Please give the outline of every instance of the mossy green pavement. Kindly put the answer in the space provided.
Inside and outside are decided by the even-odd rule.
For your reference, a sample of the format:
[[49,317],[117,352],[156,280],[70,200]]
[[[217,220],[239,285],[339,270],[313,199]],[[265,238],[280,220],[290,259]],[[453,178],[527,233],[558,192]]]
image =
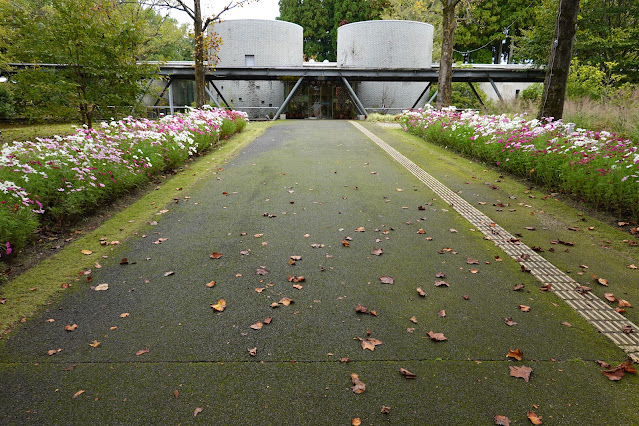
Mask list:
[[[364,424],[492,424],[494,415],[505,415],[515,423],[527,424],[526,411],[536,411],[547,424],[638,424],[639,380],[633,374],[611,383],[594,362],[597,358],[614,364],[626,360],[623,353],[551,293],[539,292],[538,283],[425,187],[349,123],[336,121],[287,121],[271,127],[218,172],[180,192],[180,204],[168,204],[156,220],[102,258],[92,254],[103,268],[93,270],[93,283],[76,284],[45,311],[35,315],[0,342],[0,418],[4,424],[59,423],[348,424],[358,416]],[[370,125],[371,129],[448,185],[441,161],[413,139]],[[532,367],[530,382],[510,376],[510,365]],[[351,373],[357,373],[368,388],[361,395],[351,392]],[[371,337],[384,342],[373,350],[363,350],[359,340]],[[525,359],[517,362],[506,358],[509,348],[523,350]],[[431,330],[444,333],[449,340],[434,343],[425,334]],[[357,303],[377,312],[377,316],[355,312]],[[209,306],[224,298],[227,308],[217,313]],[[269,307],[285,297],[295,300],[289,306]],[[418,375],[410,381],[399,374],[402,367]],[[271,316],[273,321],[256,330],[250,326]],[[449,173],[454,188],[463,168]],[[305,276],[296,289],[288,276]],[[108,291],[94,291],[90,286],[109,283]],[[380,283],[381,276],[393,276],[393,285]],[[370,254],[373,247],[384,249],[381,257]],[[526,284],[524,291],[513,292],[513,284]],[[78,324],[76,331],[64,331],[64,325]],[[512,318],[518,324],[508,327],[503,318]],[[451,287],[433,285],[443,278]],[[380,413],[382,405],[390,406],[390,414]],[[467,264],[467,257],[477,259],[481,264]],[[529,305],[531,312],[522,312],[518,305]],[[261,266],[269,270],[264,276],[256,273]],[[417,295],[416,288],[422,287],[428,296]],[[209,257],[214,251],[223,255],[217,259]],[[291,265],[290,256],[303,257]]]

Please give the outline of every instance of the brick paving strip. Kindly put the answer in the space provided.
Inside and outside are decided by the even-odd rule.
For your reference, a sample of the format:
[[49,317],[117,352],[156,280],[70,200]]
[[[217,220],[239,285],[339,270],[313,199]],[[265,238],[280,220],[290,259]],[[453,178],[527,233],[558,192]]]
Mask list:
[[[639,362],[639,336],[634,332],[639,332],[639,327],[628,320],[601,299],[587,291],[582,293],[577,290],[579,284],[515,237],[465,200],[378,137],[356,122],[351,123],[452,207],[463,217],[484,234],[486,239],[490,240],[518,263],[544,285],[550,284],[553,292],[631,357],[634,362]],[[623,328],[629,326],[634,333],[624,333]]]

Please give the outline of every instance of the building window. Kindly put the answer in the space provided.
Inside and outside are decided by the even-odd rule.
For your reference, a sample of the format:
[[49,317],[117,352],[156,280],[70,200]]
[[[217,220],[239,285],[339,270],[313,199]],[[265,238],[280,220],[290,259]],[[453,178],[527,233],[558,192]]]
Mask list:
[[253,55],[245,55],[245,66],[249,67],[255,66],[255,56]]

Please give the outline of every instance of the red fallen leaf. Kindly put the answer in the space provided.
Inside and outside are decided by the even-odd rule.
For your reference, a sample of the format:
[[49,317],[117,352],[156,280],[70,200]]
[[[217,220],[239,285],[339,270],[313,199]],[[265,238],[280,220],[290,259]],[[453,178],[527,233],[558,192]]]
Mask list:
[[444,318],[446,317],[446,313],[445,310],[440,310],[437,314],[439,318]]
[[345,247],[349,247],[349,245],[350,245],[348,241],[344,240],[343,239],[342,244]]
[[262,321],[263,323],[263,324],[267,325],[271,323],[273,318],[272,317],[268,317],[266,318]]
[[470,258],[472,257],[467,257],[466,262],[468,264],[479,264],[479,261],[476,259]]
[[461,297],[465,300],[469,300],[469,296],[468,295],[464,295]]
[[599,278],[598,277],[597,282],[600,284],[604,286],[608,286],[608,280],[604,278]]
[[528,312],[530,311],[530,307],[526,305],[519,305],[519,309],[523,312]]
[[213,252],[210,256],[210,258],[214,259],[218,259],[222,257],[223,256],[222,254],[217,252]]
[[198,407],[194,410],[193,417],[195,417],[204,410],[203,409],[202,407]]
[[606,362],[600,360],[596,360],[595,363],[596,363],[603,368],[610,368],[610,364]]
[[518,348],[517,348],[514,350],[513,350],[509,348],[509,351],[506,357],[511,358],[513,358],[519,361],[521,361],[523,358],[523,352]]
[[260,266],[260,267],[256,269],[256,274],[259,275],[265,275],[269,273],[270,271],[266,268],[264,266]]
[[443,272],[439,272],[435,274],[435,277],[438,278],[445,278],[446,276],[447,275]]
[[253,324],[249,327],[255,330],[259,330],[263,327],[263,323],[261,322],[257,322]]
[[354,386],[351,387],[351,389],[354,393],[359,394],[363,393],[366,389],[366,385],[360,380],[358,375],[356,373],[352,373],[351,375],[351,379]]
[[375,245],[371,252],[372,255],[381,256],[379,255],[383,254],[383,249],[381,248],[376,248]]
[[505,324],[509,326],[513,326],[517,324],[512,318],[504,318],[504,320]]
[[494,415],[495,425],[502,426],[510,426],[510,422],[511,422],[509,418],[505,416],[501,415]]
[[527,414],[528,419],[530,420],[533,425],[541,425],[542,423],[542,418],[532,411],[528,411]]
[[354,230],[357,232],[365,232],[365,228],[363,227],[359,227]]
[[140,349],[142,350],[138,350],[135,354],[137,356],[139,356],[145,354],[149,352],[149,349]]
[[532,368],[525,366],[509,366],[510,370],[510,376],[524,379],[525,382],[529,382],[530,375],[532,371]]
[[449,283],[445,282],[447,281],[440,280],[435,282],[434,285],[440,287],[438,286],[443,286],[450,287]]
[[416,290],[419,295],[420,296],[422,297],[426,297],[426,294],[421,287],[418,287]]
[[446,341],[447,339],[444,335],[443,333],[436,333],[431,330],[427,334],[432,341]]
[[73,394],[72,398],[75,399],[79,396],[85,392],[85,390],[81,390],[77,391],[77,392]]
[[420,234],[424,234],[427,232],[423,229],[421,228],[415,233]]
[[415,379],[417,378],[416,374],[413,373],[403,368],[400,368],[399,371],[402,376],[403,376],[407,379]]
[[627,300],[621,299],[618,302],[618,307],[623,308],[628,307],[632,307],[632,306]]
[[394,278],[389,276],[383,276],[379,278],[382,284],[393,284],[394,282]]

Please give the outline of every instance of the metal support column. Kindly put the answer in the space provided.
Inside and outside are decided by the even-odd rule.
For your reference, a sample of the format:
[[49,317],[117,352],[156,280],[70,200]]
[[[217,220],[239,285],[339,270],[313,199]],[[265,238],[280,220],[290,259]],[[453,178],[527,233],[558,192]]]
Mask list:
[[435,91],[435,92],[428,101],[427,104],[429,105],[431,104],[433,100],[435,100],[436,97],[438,93],[438,90]]
[[153,106],[157,106],[160,101],[164,95],[167,89],[170,85],[172,80],[172,77],[169,77],[167,82],[161,93],[158,97],[156,101]]
[[363,105],[347,80],[344,76],[341,76],[342,80],[345,86],[349,92],[352,98],[352,99],[356,106],[360,111],[361,115],[364,115],[367,119],[368,115]]
[[488,79],[492,86],[500,101],[503,102],[503,100],[502,96],[497,87],[493,79],[489,76],[488,75]]
[[286,98],[283,103],[277,111],[272,119],[273,121],[278,119],[279,117],[286,108],[295,94],[295,93],[301,84],[305,76],[301,76],[296,83],[291,91]]
[[485,105],[483,101],[471,82],[467,82],[471,89],[471,90],[476,97],[479,101],[482,106],[485,107]]
[[209,89],[208,86],[208,82],[207,85],[206,84],[205,89],[211,100],[215,103],[218,108],[222,108],[221,107],[219,103],[216,98]]
[[173,93],[173,91],[172,84],[169,84],[168,91],[170,92],[168,93],[169,101],[170,115],[174,115]]
[[414,109],[417,105],[419,102],[419,101],[426,93],[430,88],[432,84],[432,82],[429,82],[425,89],[423,91],[419,96],[411,108],[412,109]]
[[216,92],[224,103],[228,109],[233,110],[233,109],[230,105],[225,99],[222,94],[218,89],[215,84],[212,81],[210,82]]

